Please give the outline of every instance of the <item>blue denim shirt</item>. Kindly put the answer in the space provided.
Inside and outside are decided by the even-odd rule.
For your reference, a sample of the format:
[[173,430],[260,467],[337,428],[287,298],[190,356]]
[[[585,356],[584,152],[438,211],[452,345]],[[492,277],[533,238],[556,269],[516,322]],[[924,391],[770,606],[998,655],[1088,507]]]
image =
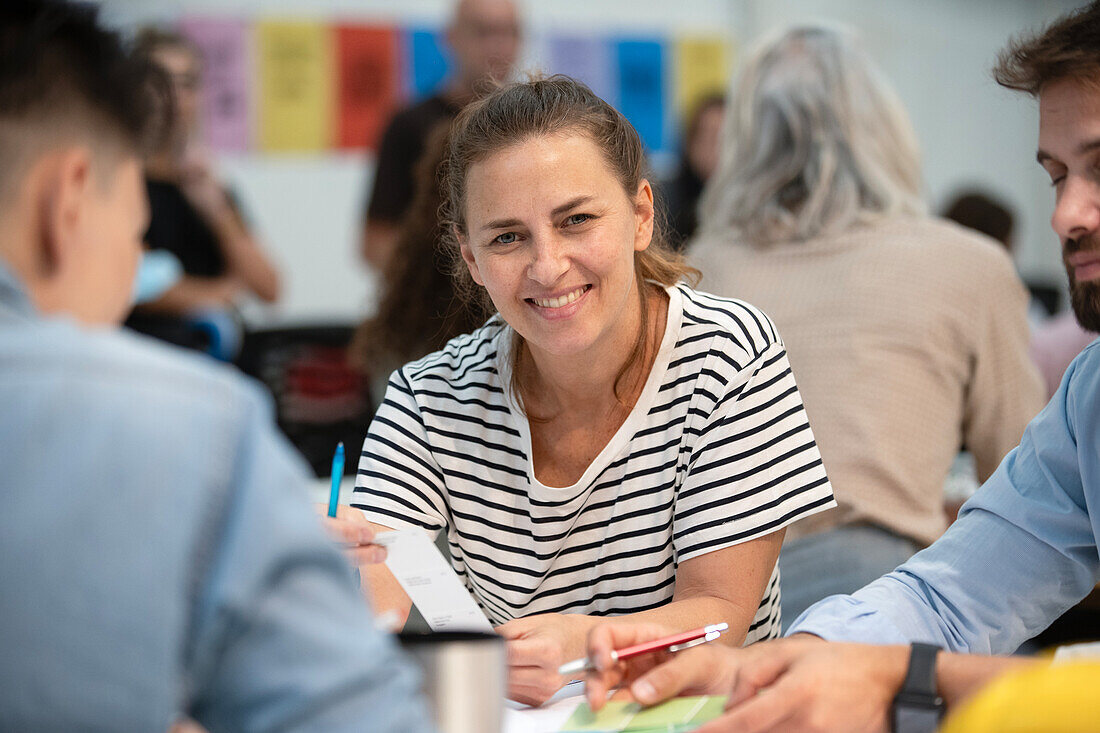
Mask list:
[[0,264],[0,554],[0,730],[165,730],[181,713],[191,716],[212,731],[429,731],[425,708],[416,694],[417,676],[390,638],[375,631],[347,564],[323,535],[306,497],[304,466],[274,429],[267,402],[252,384],[208,359],[111,329],[90,329],[36,313],[14,277]]
[[788,633],[809,632],[828,639],[883,643],[932,642],[950,650],[983,653],[1010,653],[1087,595],[1100,578],[1098,543],[1100,536],[1100,339],[1085,349],[1070,365],[1053,399],[1028,426],[1019,445],[961,511],[959,518],[940,539],[894,571],[849,596],[833,596],[813,606],[795,621]]

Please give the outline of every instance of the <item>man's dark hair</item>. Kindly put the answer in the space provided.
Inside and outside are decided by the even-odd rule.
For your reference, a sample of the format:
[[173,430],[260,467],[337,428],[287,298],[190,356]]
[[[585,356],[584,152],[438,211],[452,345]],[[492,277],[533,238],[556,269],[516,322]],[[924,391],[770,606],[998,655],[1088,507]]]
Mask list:
[[995,239],[1010,249],[1011,237],[1014,226],[1014,216],[1009,208],[991,196],[979,191],[968,191],[956,196],[944,211],[944,217]]
[[0,5],[0,183],[9,185],[11,177],[21,172],[26,134],[70,132],[89,136],[97,148],[113,146],[127,151],[142,152],[148,144],[158,100],[147,65],[127,52],[118,34],[99,25],[97,7],[58,0],[4,0]]
[[1034,96],[1048,83],[1065,78],[1100,83],[1100,0],[1065,15],[1040,34],[1015,38],[999,56],[993,74],[996,81],[1007,88],[1026,92]]

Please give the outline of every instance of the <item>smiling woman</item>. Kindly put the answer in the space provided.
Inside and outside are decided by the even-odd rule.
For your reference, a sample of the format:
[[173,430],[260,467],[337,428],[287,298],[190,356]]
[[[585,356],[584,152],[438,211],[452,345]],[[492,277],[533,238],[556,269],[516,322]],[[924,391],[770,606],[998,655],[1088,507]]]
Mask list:
[[[780,338],[768,318],[749,304],[697,293],[681,281],[693,273],[661,240],[639,136],[621,115],[577,81],[556,77],[504,87],[464,109],[454,125],[442,171],[444,236],[472,295],[490,299],[498,314],[475,333],[453,339],[444,349],[396,371],[364,445],[354,503],[377,528],[417,528],[446,533],[454,567],[509,645],[509,696],[540,704],[565,681],[555,671],[562,662],[581,656],[586,632],[603,616],[626,614],[683,629],[726,621],[737,644],[775,636],[779,629],[776,557],[788,523],[835,504]],[[363,568],[377,606],[407,613],[410,603],[383,567]]]

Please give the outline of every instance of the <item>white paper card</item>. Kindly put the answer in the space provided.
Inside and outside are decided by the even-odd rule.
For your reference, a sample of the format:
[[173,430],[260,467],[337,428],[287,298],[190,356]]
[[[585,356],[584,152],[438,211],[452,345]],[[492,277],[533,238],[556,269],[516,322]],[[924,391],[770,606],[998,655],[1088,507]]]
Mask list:
[[433,631],[492,631],[491,625],[460,579],[425,532],[416,529],[377,533],[374,542],[386,547],[388,554],[385,563],[427,622]]
[[1096,661],[1100,659],[1100,642],[1088,642],[1061,646],[1056,649],[1053,661],[1057,663],[1086,660]]

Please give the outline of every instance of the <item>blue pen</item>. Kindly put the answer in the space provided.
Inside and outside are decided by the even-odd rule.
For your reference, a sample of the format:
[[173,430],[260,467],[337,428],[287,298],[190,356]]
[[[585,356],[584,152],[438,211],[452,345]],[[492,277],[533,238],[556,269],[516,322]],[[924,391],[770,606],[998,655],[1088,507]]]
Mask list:
[[345,456],[344,444],[340,441],[337,446],[333,460],[332,469],[330,497],[328,513],[328,517],[336,517],[339,500],[339,494],[340,486],[344,470]]

